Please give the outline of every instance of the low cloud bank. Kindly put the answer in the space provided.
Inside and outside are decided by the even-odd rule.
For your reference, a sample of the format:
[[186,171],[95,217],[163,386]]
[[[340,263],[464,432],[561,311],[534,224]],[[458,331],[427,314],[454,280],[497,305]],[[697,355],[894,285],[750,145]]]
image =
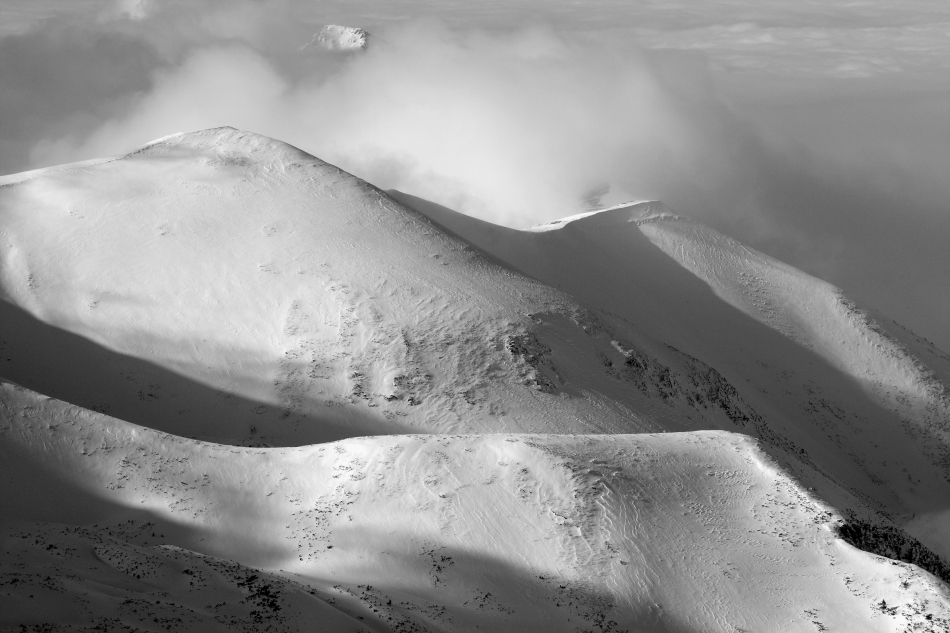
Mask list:
[[150,85],[121,116],[111,117],[89,133],[43,139],[32,148],[33,162],[49,164],[121,152],[166,133],[227,124],[281,138],[342,166],[383,187],[403,189],[494,222],[522,226],[576,212],[593,193],[611,189],[610,199],[658,197],[676,181],[688,180],[692,187],[712,186],[737,169],[749,169],[735,140],[745,134],[712,96],[705,70],[698,60],[676,53],[648,54],[622,39],[569,38],[540,26],[501,34],[452,31],[438,21],[421,20],[387,31],[378,44],[333,66],[313,55],[314,71],[295,77],[265,53],[244,42],[220,42],[193,49],[175,65],[155,68]]
[[[369,25],[375,44],[366,52],[339,54],[299,51],[314,29],[293,19],[293,2],[205,2],[186,5],[128,0],[94,20],[52,19],[25,33],[0,39],[4,67],[0,85],[0,171],[6,172],[124,152],[166,134],[227,124],[285,140],[385,188],[396,188],[494,222],[518,228],[575,213],[599,196],[601,204],[655,198],[797,266],[845,287],[949,349],[950,289],[944,272],[950,269],[946,204],[950,187],[938,177],[922,178],[916,166],[928,163],[882,147],[877,160],[844,161],[819,143],[799,143],[790,132],[762,134],[763,117],[756,125],[722,99],[705,58],[695,53],[640,49],[625,30],[582,32],[543,26],[493,31],[453,28],[431,18]],[[876,134],[880,117],[854,132]]]

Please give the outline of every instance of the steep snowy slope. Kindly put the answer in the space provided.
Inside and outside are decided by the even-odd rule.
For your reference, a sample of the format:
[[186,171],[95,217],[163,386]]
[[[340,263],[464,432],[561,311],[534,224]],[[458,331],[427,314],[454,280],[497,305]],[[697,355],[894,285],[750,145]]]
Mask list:
[[461,631],[485,630],[606,631],[941,631],[950,625],[950,595],[943,585],[915,567],[858,551],[834,536],[835,512],[785,474],[749,437],[720,432],[611,436],[395,436],[351,439],[316,447],[253,449],[208,444],[163,434],[68,405],[4,382],[0,387],[0,494],[4,499],[0,625],[87,624],[180,630],[213,630],[222,625],[245,630],[296,630],[317,620],[328,630]]
[[841,290],[751,249],[696,222],[667,213],[659,214],[652,210],[637,221],[639,228],[654,244],[708,284],[718,296],[740,310],[822,356],[844,373],[857,379],[876,401],[899,416],[923,436],[922,446],[932,460],[950,473],[950,405],[946,387],[893,336],[845,296]]
[[[0,626],[48,621],[181,630],[230,628],[299,630],[318,620],[333,630],[822,630],[944,630],[947,625],[947,587],[905,561],[913,561],[947,579],[950,569],[894,525],[904,525],[933,550],[942,551],[950,513],[946,383],[950,359],[911,333],[856,306],[834,288],[653,203],[618,207],[519,232],[490,225],[399,193],[389,194],[284,143],[226,127],[164,138],[126,156],[0,178],[0,374],[28,388],[0,384],[0,499],[4,503]],[[858,551],[836,537],[836,533],[893,561]]]
[[[750,249],[694,221],[674,215],[660,203],[631,204],[586,214],[521,231],[494,226],[396,191],[392,194],[459,236],[523,272],[573,295],[589,308],[600,308],[633,326],[633,330],[675,348],[716,369],[763,421],[768,429],[745,427],[775,445],[804,450],[801,458],[900,521],[950,509],[950,406],[945,379],[948,359],[941,352],[894,325],[894,335],[844,296],[841,290]],[[941,542],[930,539],[931,546],[942,550]]]
[[9,300],[1,305],[0,357],[6,377],[43,393],[171,433],[232,443],[297,445],[361,435],[413,432],[627,432],[746,427],[758,417],[715,369],[583,307],[568,296],[500,265],[359,179],[281,142],[225,128],[168,137],[121,158],[0,178],[0,288]]
[[571,402],[555,407],[545,422],[518,413],[546,408],[557,397],[537,388],[544,380],[525,359],[537,345],[531,313],[560,314],[565,331],[579,329],[580,309],[563,295],[487,262],[464,243],[443,235],[425,220],[354,177],[282,143],[229,129],[165,138],[121,159],[6,177],[0,195],[2,289],[15,307],[4,305],[4,321],[18,326],[2,332],[6,375],[49,394],[171,432],[221,439],[301,444],[355,435],[425,430],[641,430],[632,417],[599,409],[579,423]]

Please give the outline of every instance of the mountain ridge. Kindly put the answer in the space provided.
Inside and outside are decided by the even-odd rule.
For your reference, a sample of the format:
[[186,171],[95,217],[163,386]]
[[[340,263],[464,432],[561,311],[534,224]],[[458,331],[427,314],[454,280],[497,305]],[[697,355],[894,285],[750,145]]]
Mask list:
[[[257,611],[217,609],[186,617],[253,626],[256,618],[294,630],[302,626],[279,596],[293,595],[295,613],[317,613],[331,605],[340,631],[378,617],[381,630],[468,630],[488,626],[669,630],[803,630],[861,622],[867,630],[936,630],[950,619],[946,586],[906,561],[917,561],[939,575],[940,531],[950,493],[945,372],[950,359],[830,286],[653,202],[625,204],[523,231],[496,226],[399,192],[388,193],[291,145],[231,127],[166,136],[122,157],[33,172],[0,189],[0,318],[0,376],[0,489],[12,512],[0,525],[10,563],[50,572],[64,588],[75,564],[18,542],[21,536],[78,552],[129,599],[95,612],[134,625],[133,603],[154,591],[173,591],[186,604],[252,592]],[[215,578],[208,591],[178,582],[183,564]],[[100,600],[89,586],[69,585],[84,601]],[[25,590],[45,571],[16,575]],[[752,580],[778,578],[778,595]],[[200,556],[235,561],[230,572]],[[13,585],[1,601],[25,599]],[[149,589],[134,575],[147,568]],[[801,596],[780,605],[774,595]],[[271,580],[250,579],[257,567]]]
[[585,212],[529,227],[524,231],[539,232],[561,229],[572,223],[581,223],[585,226],[599,226],[625,223],[640,223],[663,219],[670,219],[684,221],[694,221],[689,218],[677,215],[661,201],[655,200],[642,202],[628,202],[601,209]]
[[[347,617],[379,623],[383,630],[475,630],[490,624],[534,630],[697,630],[722,622],[773,630],[807,630],[815,625],[887,630],[894,625],[932,631],[950,621],[950,603],[940,582],[911,565],[869,555],[847,545],[835,535],[842,517],[804,488],[749,437],[722,431],[615,436],[489,435],[354,437],[330,444],[286,449],[238,448],[187,440],[83,410],[1,383],[0,451],[17,451],[20,459],[0,465],[0,487],[14,512],[1,527],[6,563],[41,566],[45,585],[24,571],[5,595],[23,596],[29,590],[55,605],[56,590],[86,601],[98,592],[94,582],[63,585],[83,562],[98,579],[108,574],[112,601],[99,599],[89,612],[134,625],[161,613],[170,592],[178,605],[195,605],[219,595],[196,614],[187,611],[174,614],[194,623],[200,615],[236,625],[249,615],[239,604],[252,603],[251,621],[297,629],[330,605],[335,630],[359,630]],[[32,479],[55,463],[53,473],[83,487],[82,496],[50,486],[62,522],[87,524],[79,529],[33,521],[21,508],[36,507],[36,500],[16,484],[18,478]],[[755,592],[742,579],[767,575],[776,591]],[[224,590],[245,597],[234,607],[220,601]],[[255,590],[255,569],[264,569],[264,585]],[[140,597],[157,594],[163,598],[153,606]],[[308,603],[287,603],[309,593]],[[41,622],[46,613],[19,620]],[[850,588],[856,578],[863,583],[861,592]]]

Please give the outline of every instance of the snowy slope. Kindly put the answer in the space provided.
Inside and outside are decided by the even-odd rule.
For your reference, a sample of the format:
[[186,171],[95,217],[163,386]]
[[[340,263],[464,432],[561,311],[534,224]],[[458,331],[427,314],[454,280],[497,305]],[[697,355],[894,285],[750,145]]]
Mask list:
[[301,50],[315,47],[319,47],[326,50],[335,51],[344,51],[349,52],[363,50],[367,48],[369,41],[369,34],[363,29],[356,27],[350,27],[338,25],[327,25],[314,35],[308,43],[303,46]]
[[23,575],[0,591],[22,614],[26,591],[56,577],[44,604],[65,608],[78,595],[85,610],[56,612],[59,623],[95,616],[194,628],[272,624],[293,631],[320,617],[334,630],[469,630],[478,627],[573,630],[854,630],[942,630],[947,588],[913,566],[860,552],[835,537],[831,525],[863,548],[950,574],[930,552],[894,526],[902,526],[943,555],[950,514],[947,383],[950,357],[892,322],[855,305],[839,290],[655,204],[625,205],[519,231],[487,224],[398,192],[386,193],[285,143],[226,127],[162,138],[128,155],[0,178],[0,375],[26,387],[0,386],[0,439],[5,563]]
[[580,308],[562,294],[487,262],[466,244],[444,235],[424,219],[354,177],[286,145],[258,136],[227,129],[171,137],[118,160],[5,178],[2,193],[2,290],[18,309],[3,308],[18,324],[16,335],[3,334],[7,376],[52,395],[167,431],[226,440],[300,444],[355,435],[420,431],[642,429],[621,413],[582,424],[570,403],[552,410],[546,421],[519,415],[559,401],[538,388],[534,369],[523,360],[534,343],[532,313],[550,313],[563,316],[566,330],[579,329]]
[[[802,458],[901,522],[950,508],[950,401],[947,396],[946,355],[891,322],[892,334],[834,287],[742,245],[697,222],[677,216],[660,203],[622,205],[520,231],[488,224],[396,191],[392,195],[419,210],[450,231],[530,276],[572,294],[589,308],[599,308],[630,324],[635,331],[675,348],[716,369],[780,439],[772,443],[803,450]],[[931,540],[931,546],[942,550],[942,543]],[[768,434],[756,429],[767,442]]]
[[[917,568],[856,550],[834,536],[835,512],[797,484],[748,437],[721,432],[609,436],[396,436],[352,439],[313,447],[260,449],[219,446],[171,436],[89,412],[6,383],[0,386],[5,411],[0,428],[0,489],[10,508],[4,517],[4,574],[0,591],[0,623],[15,624],[114,618],[129,626],[143,626],[156,617],[189,631],[203,623],[272,624],[288,631],[317,616],[331,630],[465,631],[493,627],[508,630],[692,631],[941,630],[950,624],[950,597],[945,586]],[[46,482],[42,498],[21,483]],[[48,524],[50,508],[57,508],[58,524]],[[65,591],[77,598],[67,604],[58,597]],[[24,603],[47,607],[25,612]]]
[[718,296],[741,311],[820,355],[844,373],[856,379],[878,403],[909,422],[923,438],[922,447],[930,459],[950,474],[950,401],[946,386],[937,380],[932,371],[837,288],[743,245],[697,222],[669,214],[650,214],[636,221],[640,230],[658,247],[708,284]]
[[[167,137],[121,158],[30,173],[0,179],[0,288],[7,297],[0,316],[15,326],[0,334],[0,356],[5,376],[40,392],[124,419],[181,435],[234,443],[297,445],[361,435],[415,432],[628,432],[722,428],[736,430],[756,415],[713,368],[639,336],[621,321],[610,324],[563,293],[518,274],[435,227],[427,219],[355,177],[276,140],[227,128]],[[620,380],[621,366],[635,352],[638,365]],[[663,384],[680,384],[674,393]]]

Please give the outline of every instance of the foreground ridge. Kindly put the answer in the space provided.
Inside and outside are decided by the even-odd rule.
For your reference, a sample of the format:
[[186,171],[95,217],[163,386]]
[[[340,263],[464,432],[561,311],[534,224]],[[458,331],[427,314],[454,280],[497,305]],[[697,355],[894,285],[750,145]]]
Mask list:
[[[499,435],[359,437],[321,446],[274,449],[236,448],[174,437],[87,412],[8,384],[0,391],[7,414],[0,430],[0,451],[18,456],[0,472],[17,524],[4,535],[5,565],[23,569],[9,576],[4,600],[25,601],[27,591],[41,604],[60,605],[62,592],[78,597],[97,618],[112,618],[130,627],[158,616],[181,618],[182,625],[272,623],[296,631],[317,614],[334,630],[354,630],[374,622],[398,630],[468,630],[500,623],[526,630],[704,630],[725,624],[775,631],[821,626],[878,630],[883,625],[938,630],[950,621],[950,604],[940,582],[915,567],[859,552],[835,536],[836,512],[802,488],[746,436],[721,432],[610,436]],[[71,621],[68,611],[16,612],[20,622]],[[47,481],[45,504],[15,485],[24,480]],[[51,503],[60,508],[58,524],[35,522]],[[766,593],[752,579],[769,577]],[[101,582],[111,586],[109,598],[101,594]]]

